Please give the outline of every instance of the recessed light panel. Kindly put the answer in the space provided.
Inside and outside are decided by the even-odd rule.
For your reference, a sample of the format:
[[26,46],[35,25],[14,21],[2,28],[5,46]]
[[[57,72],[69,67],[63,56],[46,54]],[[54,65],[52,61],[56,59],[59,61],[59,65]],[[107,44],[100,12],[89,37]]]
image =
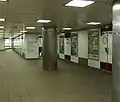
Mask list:
[[73,28],[63,28],[63,30],[71,30]]
[[90,22],[86,24],[90,25],[98,25],[102,23],[99,22]]
[[37,23],[47,23],[51,22],[51,20],[38,20]]
[[22,33],[28,32],[26,31],[19,31]]
[[85,7],[94,3],[95,3],[95,1],[91,1],[79,0],[73,0],[71,1],[64,6],[68,6],[79,7]]
[[35,27],[26,27],[26,29],[35,29]]
[[0,26],[0,29],[3,29],[4,27],[5,26]]
[[8,0],[0,0],[0,2],[6,2]]
[[1,23],[2,22],[5,21],[5,18],[0,18]]

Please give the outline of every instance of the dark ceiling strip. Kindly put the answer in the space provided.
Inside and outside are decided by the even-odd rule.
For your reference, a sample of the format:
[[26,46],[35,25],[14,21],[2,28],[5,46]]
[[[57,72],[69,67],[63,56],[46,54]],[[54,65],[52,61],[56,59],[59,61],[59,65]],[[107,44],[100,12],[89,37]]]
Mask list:
[[[112,28],[112,24],[103,24],[105,25],[100,25],[96,26],[98,25],[95,26],[83,28],[78,29],[74,29],[67,31],[62,31],[57,34],[63,33],[67,33],[75,31],[80,31],[93,29],[99,29],[97,28],[105,29],[106,26],[109,26],[109,28],[108,28],[111,32]],[[109,30],[107,30],[107,31],[108,31]]]
[[120,0],[113,0],[113,4],[120,3]]

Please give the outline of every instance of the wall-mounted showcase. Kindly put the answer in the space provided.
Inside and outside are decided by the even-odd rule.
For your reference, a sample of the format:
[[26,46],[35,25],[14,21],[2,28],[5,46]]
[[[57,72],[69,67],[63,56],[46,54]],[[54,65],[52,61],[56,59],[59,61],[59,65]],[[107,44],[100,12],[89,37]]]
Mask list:
[[75,31],[75,33],[71,33],[71,55],[76,56],[78,56],[78,35]]
[[100,61],[101,69],[104,70],[108,71],[112,71],[112,31],[102,31],[100,37]]
[[71,32],[73,33],[68,32],[66,33],[59,34],[58,39],[58,43],[59,41],[58,46],[59,51],[58,52],[59,58],[71,61],[77,63],[78,63],[78,36],[76,32]]
[[39,50],[39,56],[42,57],[43,53],[43,40],[42,36],[38,36],[38,40]]
[[59,38],[59,53],[64,54],[64,35],[60,35]]
[[94,60],[99,60],[99,31],[89,31],[88,34],[88,58]]
[[[72,62],[79,63],[80,66],[86,67],[90,67],[100,69],[106,71],[112,71],[112,36],[108,31],[102,32],[101,29],[88,29],[88,30],[72,32],[62,33],[58,35],[58,41],[60,37],[60,36],[64,35],[64,39],[61,40],[63,41],[59,41],[57,42],[62,42],[62,44],[59,44],[58,45],[58,49],[60,49],[59,47],[60,47],[65,50],[60,51],[63,53],[59,53],[60,50],[58,52],[58,56],[59,58],[64,60],[68,60]],[[62,45],[62,48],[61,46]]]

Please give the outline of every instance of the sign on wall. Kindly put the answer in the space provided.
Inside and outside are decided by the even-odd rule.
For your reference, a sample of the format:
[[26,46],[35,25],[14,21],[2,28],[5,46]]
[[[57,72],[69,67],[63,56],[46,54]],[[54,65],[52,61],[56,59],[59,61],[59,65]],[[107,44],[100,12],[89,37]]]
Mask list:
[[78,37],[77,33],[71,33],[71,55],[76,56],[78,56]]
[[36,53],[37,49],[37,42],[35,41],[27,41],[27,53]]
[[89,31],[88,38],[88,58],[94,60],[99,60],[99,31]]
[[65,54],[64,53],[64,36],[60,36],[59,41],[59,53]]

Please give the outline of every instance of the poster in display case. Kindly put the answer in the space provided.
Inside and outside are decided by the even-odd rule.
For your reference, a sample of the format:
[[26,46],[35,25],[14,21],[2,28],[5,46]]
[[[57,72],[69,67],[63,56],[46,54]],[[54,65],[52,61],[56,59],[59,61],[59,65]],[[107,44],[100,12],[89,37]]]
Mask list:
[[71,33],[71,55],[76,56],[78,56],[78,37],[77,33]]
[[94,60],[99,60],[99,31],[89,31],[88,36],[88,58]]
[[60,36],[59,39],[59,53],[65,54],[64,53],[64,36]]

